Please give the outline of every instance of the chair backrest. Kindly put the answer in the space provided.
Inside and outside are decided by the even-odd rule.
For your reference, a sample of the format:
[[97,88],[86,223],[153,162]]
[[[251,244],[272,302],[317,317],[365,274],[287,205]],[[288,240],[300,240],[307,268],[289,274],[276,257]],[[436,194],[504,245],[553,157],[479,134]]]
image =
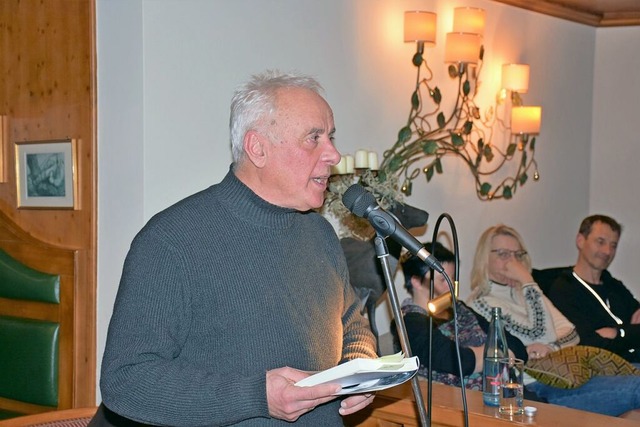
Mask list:
[[[0,297],[4,303],[0,313],[0,399],[0,420],[20,414],[35,412],[41,410],[54,410],[58,408],[59,402],[60,314],[60,276],[39,272],[19,262],[0,249]],[[26,405],[39,407],[29,409]]]
[[[0,287],[0,315],[3,319],[5,335],[0,342],[0,348],[4,353],[4,358],[14,364],[10,369],[8,363],[0,362],[0,370],[3,376],[12,380],[0,380],[4,395],[0,394],[0,411],[5,411],[5,416],[31,414],[95,405],[96,376],[95,353],[95,319],[89,316],[88,301],[93,301],[92,290],[77,279],[82,276],[82,264],[78,261],[89,256],[87,251],[57,245],[40,239],[24,229],[0,210]],[[26,353],[39,354],[29,362],[28,370],[40,363],[38,378],[46,380],[44,384],[36,384],[32,378],[34,371],[21,377],[12,371],[28,369],[20,360]],[[26,332],[16,332],[17,324],[37,339],[36,352],[30,344]],[[17,379],[29,380],[29,387],[20,389],[11,382]],[[12,340],[12,345],[4,345],[4,340]]]
[[558,277],[563,273],[572,270],[573,266],[566,266],[564,267],[555,267],[543,269],[532,269],[532,275],[534,279],[543,292],[547,295],[551,286]]

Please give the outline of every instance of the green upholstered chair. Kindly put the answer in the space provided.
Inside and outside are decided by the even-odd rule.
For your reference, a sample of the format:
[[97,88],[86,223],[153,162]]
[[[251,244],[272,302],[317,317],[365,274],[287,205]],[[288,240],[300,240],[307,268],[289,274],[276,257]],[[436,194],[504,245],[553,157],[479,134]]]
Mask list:
[[41,239],[26,230],[0,210],[0,327],[0,412],[6,417],[22,414],[35,414],[57,410],[94,406],[96,402],[95,320],[89,307],[95,303],[95,290],[77,279],[84,276],[82,259],[88,260],[89,252],[70,247],[63,247]]
[[30,413],[58,409],[60,398],[59,394],[60,326],[60,276],[39,272],[24,265],[0,249],[0,337],[0,420]]

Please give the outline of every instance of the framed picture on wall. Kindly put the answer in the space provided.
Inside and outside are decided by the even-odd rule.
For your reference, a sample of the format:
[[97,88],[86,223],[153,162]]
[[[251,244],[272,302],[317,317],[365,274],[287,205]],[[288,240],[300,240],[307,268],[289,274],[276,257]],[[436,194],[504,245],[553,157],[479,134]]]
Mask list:
[[75,209],[77,205],[77,169],[76,140],[72,139],[67,140],[33,141],[16,142],[16,165],[17,207],[35,209]]

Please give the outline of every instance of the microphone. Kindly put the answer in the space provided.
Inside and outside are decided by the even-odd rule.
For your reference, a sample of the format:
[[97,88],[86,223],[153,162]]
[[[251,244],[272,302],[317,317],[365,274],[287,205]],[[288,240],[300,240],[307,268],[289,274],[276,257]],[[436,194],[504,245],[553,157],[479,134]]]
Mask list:
[[426,263],[428,266],[444,275],[444,270],[440,262],[426,250],[422,244],[402,226],[398,220],[391,214],[382,209],[378,204],[374,196],[358,184],[353,184],[344,193],[342,199],[343,204],[355,215],[369,220],[369,221],[376,231],[384,237],[390,237],[408,250],[414,255]]

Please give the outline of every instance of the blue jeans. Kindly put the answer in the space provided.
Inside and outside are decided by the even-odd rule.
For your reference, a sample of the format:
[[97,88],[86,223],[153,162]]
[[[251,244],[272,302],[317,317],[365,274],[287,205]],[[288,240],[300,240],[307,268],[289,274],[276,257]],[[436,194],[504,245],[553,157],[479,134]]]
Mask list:
[[594,376],[586,383],[580,387],[572,389],[563,389],[550,386],[537,382],[526,385],[527,390],[534,392],[538,396],[546,399],[549,403],[582,410],[613,416],[619,416],[631,410],[640,408],[640,376],[628,375],[629,376],[620,375],[616,376]]

